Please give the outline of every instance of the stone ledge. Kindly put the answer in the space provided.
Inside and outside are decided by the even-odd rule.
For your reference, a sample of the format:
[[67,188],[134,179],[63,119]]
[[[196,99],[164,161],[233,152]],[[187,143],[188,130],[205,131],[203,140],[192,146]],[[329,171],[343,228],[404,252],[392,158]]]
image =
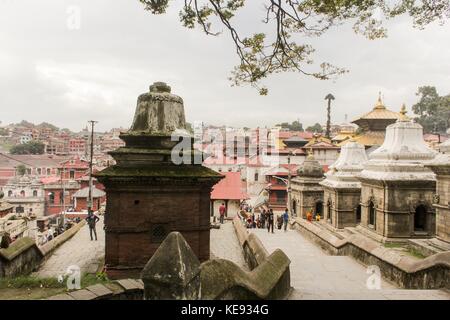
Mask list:
[[51,253],[57,248],[72,237],[86,224],[86,220],[81,220],[78,224],[67,230],[60,235],[55,238],[42,246],[39,248],[44,256],[48,256]]
[[[290,281],[290,261],[283,251],[277,249],[270,255],[258,237],[254,234],[247,231],[238,217],[233,219],[233,225],[239,242],[243,250],[245,259],[251,270],[252,271],[245,271],[231,261],[220,259],[211,260],[206,262],[201,265],[202,299],[282,299],[286,297],[291,290]],[[222,279],[219,283],[213,279]]]
[[31,238],[27,237],[23,237],[11,243],[9,247],[4,249],[0,249],[0,258],[2,258],[8,261],[11,261],[18,256],[30,248],[34,246],[36,246],[35,241]]
[[127,298],[134,299],[137,297],[142,299],[143,295],[143,282],[139,279],[120,279],[122,280],[117,280],[110,283],[102,284],[97,284],[78,290],[56,295],[46,299],[47,300],[118,300],[129,299]]
[[309,222],[298,218],[291,223],[293,227],[319,245],[328,252],[334,255],[348,255],[365,264],[377,264],[380,268],[383,276],[389,280],[404,288],[429,289],[450,288],[450,251],[439,253],[418,261],[411,257],[401,256],[390,249],[381,247],[379,243],[373,240],[360,235],[355,234],[341,240],[331,234]]

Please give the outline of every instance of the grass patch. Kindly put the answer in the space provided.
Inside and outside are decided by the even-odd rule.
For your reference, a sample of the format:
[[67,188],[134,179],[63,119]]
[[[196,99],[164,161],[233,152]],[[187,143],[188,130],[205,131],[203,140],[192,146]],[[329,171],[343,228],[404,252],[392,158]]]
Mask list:
[[65,284],[58,282],[58,278],[40,278],[32,276],[21,276],[13,278],[4,278],[0,279],[0,289],[5,289],[12,288],[17,289],[24,288],[22,289],[43,288],[64,288]]
[[392,243],[383,243],[383,246],[386,248],[403,248],[404,246],[404,244],[398,243],[394,243],[390,242]]
[[99,272],[96,274],[85,274],[81,279],[81,288],[83,288],[96,284],[103,284],[111,282],[112,281],[108,279],[106,275],[106,273]]
[[420,251],[413,247],[411,247],[408,249],[408,253],[413,256],[417,258],[422,259],[426,258],[426,256]]
[[[39,299],[56,294],[74,290],[68,290],[66,285],[67,277],[61,283],[56,277],[42,278],[34,276],[20,276],[13,278],[4,278],[0,279],[0,292],[6,295],[4,298],[2,294],[0,294],[0,298],[4,299],[8,294],[16,299]],[[96,274],[83,274],[81,278],[80,285],[83,288],[96,284],[103,284],[111,282],[104,273],[100,272]]]

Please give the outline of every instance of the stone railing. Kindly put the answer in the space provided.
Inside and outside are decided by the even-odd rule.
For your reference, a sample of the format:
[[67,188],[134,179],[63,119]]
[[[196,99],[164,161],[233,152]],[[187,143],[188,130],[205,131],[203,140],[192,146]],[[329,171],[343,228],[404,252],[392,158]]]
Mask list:
[[450,252],[444,252],[433,255],[421,260],[418,260],[411,257],[398,255],[388,248],[381,247],[379,243],[360,235],[355,234],[343,239],[339,239],[323,229],[311,223],[299,218],[291,223],[295,229],[299,230],[302,234],[316,243],[329,253],[333,255],[343,255],[352,257],[366,265],[377,265],[380,269],[382,276],[388,280],[396,283],[399,287],[407,289],[429,289],[450,288]]
[[47,257],[50,254],[57,248],[72,237],[86,224],[86,220],[83,220],[78,223],[72,227],[48,242],[43,245],[39,247],[43,254],[43,255]]
[[246,234],[246,230],[239,227],[240,221],[236,220],[235,224],[239,240],[244,246],[247,258],[251,265],[251,271],[244,270],[234,263],[223,259],[213,259],[200,264],[197,258],[181,234],[177,232],[173,232],[168,236],[148,262],[142,273],[145,289],[145,299],[190,299],[219,300],[250,299],[283,299],[290,293],[290,259],[279,249],[269,255],[257,238],[253,235]]
[[79,223],[56,237],[39,248],[33,239],[29,237],[20,238],[15,241],[6,249],[0,249],[0,277],[13,277],[21,275],[26,275],[36,270],[55,249],[75,235],[86,223],[85,219]]
[[34,270],[43,260],[43,253],[39,249],[33,239],[28,237],[23,237],[13,242],[8,248],[0,249],[0,277],[14,277],[20,275],[28,274]]
[[247,232],[237,218],[234,222],[236,233],[244,250],[246,258],[250,265],[251,271],[244,270],[234,263],[223,259],[215,259],[207,261],[201,264],[187,242],[179,232],[172,232],[166,238],[149,261],[142,272],[142,280],[125,279],[104,284],[91,286],[84,289],[65,293],[51,297],[52,300],[91,300],[114,299],[180,300],[211,300],[284,299],[290,292],[290,259],[279,249],[269,255],[257,237]]

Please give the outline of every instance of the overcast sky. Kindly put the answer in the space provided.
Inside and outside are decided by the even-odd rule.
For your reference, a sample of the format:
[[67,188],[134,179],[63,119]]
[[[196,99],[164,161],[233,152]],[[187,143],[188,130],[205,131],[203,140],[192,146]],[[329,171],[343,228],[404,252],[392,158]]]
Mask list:
[[[25,120],[37,123],[44,121],[79,131],[89,119],[99,120],[98,129],[105,130],[115,127],[130,127],[138,95],[147,91],[150,84],[156,81],[166,81],[172,88],[172,92],[184,98],[187,120],[235,126],[271,126],[275,123],[299,119],[306,125],[326,121],[326,108],[325,95],[331,93],[336,97],[332,112],[332,122],[344,122],[345,113],[350,121],[373,108],[380,90],[387,106],[398,111],[404,101],[409,108],[417,99],[415,93],[420,85],[435,85],[441,94],[450,94],[450,22],[443,26],[434,24],[423,30],[414,30],[407,16],[389,24],[389,37],[383,40],[371,41],[354,34],[350,26],[341,26],[318,39],[308,40],[317,50],[315,62],[327,61],[351,71],[335,81],[321,81],[293,73],[276,75],[265,82],[270,91],[268,96],[261,97],[252,87],[232,87],[227,79],[237,60],[229,36],[208,37],[199,30],[184,29],[179,23],[177,7],[172,7],[166,15],[155,16],[145,11],[137,0],[0,0],[0,120],[3,124]],[[250,0],[252,6],[237,18],[244,31],[260,31],[260,21],[263,16],[262,1]],[[80,29],[68,28],[74,20],[70,20],[73,5],[81,10]]]

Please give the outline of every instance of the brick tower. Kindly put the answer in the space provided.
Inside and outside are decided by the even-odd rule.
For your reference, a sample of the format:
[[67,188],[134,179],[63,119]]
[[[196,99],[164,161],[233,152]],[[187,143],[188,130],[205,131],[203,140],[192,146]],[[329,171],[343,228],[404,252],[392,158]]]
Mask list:
[[141,271],[160,244],[171,231],[180,231],[201,262],[208,260],[210,253],[210,194],[212,186],[221,179],[221,175],[201,165],[203,155],[192,148],[193,140],[185,129],[185,118],[183,100],[178,96],[171,94],[169,86],[161,82],[157,82],[150,86],[150,92],[139,95],[133,123],[129,131],[120,135],[127,145],[109,153],[118,163],[96,174],[99,181],[104,184],[107,195],[107,203],[105,217],[105,264],[109,278],[139,277]]

